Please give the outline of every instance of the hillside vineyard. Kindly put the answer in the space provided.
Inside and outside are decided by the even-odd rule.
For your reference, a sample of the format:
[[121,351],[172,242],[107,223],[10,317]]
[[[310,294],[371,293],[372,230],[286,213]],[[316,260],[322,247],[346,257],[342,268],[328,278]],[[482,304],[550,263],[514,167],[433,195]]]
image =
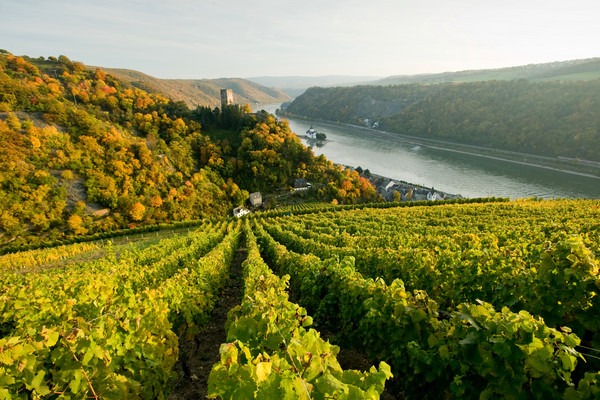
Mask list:
[[[0,260],[0,398],[168,398],[173,384],[181,340],[185,337],[201,341],[213,308],[223,288],[229,284],[233,255],[243,245],[248,255],[242,264],[244,293],[240,304],[229,311],[226,340],[208,378],[209,398],[310,399],[379,398],[385,390],[389,396],[408,399],[437,398],[591,399],[599,396],[600,305],[599,300],[600,200],[578,200],[483,202],[401,204],[309,207],[292,212],[264,213],[234,221],[207,222],[190,231],[161,240],[146,237],[137,244],[119,247],[109,242],[73,245],[2,256]],[[340,349],[357,349],[379,366],[364,372],[342,368],[337,359]],[[52,263],[99,251],[103,256],[90,261],[56,264]],[[331,343],[320,335],[321,329],[329,332]]]

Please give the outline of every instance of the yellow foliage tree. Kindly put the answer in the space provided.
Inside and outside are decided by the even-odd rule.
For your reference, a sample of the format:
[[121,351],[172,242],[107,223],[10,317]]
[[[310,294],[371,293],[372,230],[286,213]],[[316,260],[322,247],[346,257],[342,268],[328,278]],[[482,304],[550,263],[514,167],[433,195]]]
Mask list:
[[6,121],[9,127],[10,128],[14,130],[19,130],[23,127],[22,126],[19,119],[16,115],[12,113],[8,113],[6,117]]
[[134,221],[138,221],[142,220],[145,212],[145,206],[138,202],[132,205],[130,211],[130,216]]
[[158,195],[154,195],[150,200],[150,204],[152,207],[159,208],[163,203],[163,202],[160,196]]
[[67,222],[68,226],[73,233],[77,235],[82,235],[86,233],[87,233],[87,229],[83,226],[83,222],[82,218],[78,215],[71,215],[68,220]]

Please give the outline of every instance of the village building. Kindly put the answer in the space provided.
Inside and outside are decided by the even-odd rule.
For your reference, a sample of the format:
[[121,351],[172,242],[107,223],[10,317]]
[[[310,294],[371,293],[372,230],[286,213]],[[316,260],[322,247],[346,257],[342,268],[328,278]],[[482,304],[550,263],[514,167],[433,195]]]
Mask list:
[[294,181],[293,188],[294,192],[300,192],[307,191],[312,187],[311,183],[302,178],[296,178]]
[[385,190],[387,191],[391,188],[397,184],[392,180],[385,180],[383,184]]
[[239,218],[250,213],[251,212],[247,209],[241,206],[240,206],[233,209],[233,215],[237,218]]
[[368,177],[369,181],[375,188],[378,194],[386,201],[411,201],[434,200],[443,200],[463,197],[459,195],[452,195],[437,191],[433,188],[426,188],[412,185],[405,182],[396,182],[388,178],[373,175]]
[[258,207],[262,206],[262,197],[260,192],[253,192],[255,193],[251,193],[249,197],[250,204],[254,207]]
[[443,200],[444,198],[444,196],[439,193],[435,192],[436,191],[432,191],[428,193],[427,194],[427,200],[433,201],[438,200]]

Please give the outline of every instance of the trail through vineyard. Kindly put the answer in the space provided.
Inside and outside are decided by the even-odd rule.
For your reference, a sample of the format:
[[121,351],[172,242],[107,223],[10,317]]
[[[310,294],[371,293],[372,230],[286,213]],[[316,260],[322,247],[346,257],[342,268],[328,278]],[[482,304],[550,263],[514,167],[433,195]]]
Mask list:
[[179,360],[175,367],[178,376],[169,399],[174,400],[203,399],[207,396],[208,380],[212,366],[220,359],[219,349],[221,344],[226,342],[226,332],[225,327],[228,311],[240,303],[243,290],[242,265],[247,256],[244,237],[242,238],[235,258],[230,270],[230,280],[228,285],[223,291],[211,315],[211,320],[204,330],[194,340],[187,340],[183,335],[179,339],[179,345],[180,353]]

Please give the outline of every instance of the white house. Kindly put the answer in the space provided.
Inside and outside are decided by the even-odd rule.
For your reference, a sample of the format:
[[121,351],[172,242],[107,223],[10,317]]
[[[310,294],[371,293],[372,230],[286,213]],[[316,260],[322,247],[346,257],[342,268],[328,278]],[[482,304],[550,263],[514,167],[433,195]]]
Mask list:
[[431,200],[435,201],[436,200],[443,200],[443,196],[436,192],[428,192],[427,195],[427,200]]
[[250,211],[241,206],[237,207],[233,210],[233,215],[238,218],[239,218],[250,213]]

